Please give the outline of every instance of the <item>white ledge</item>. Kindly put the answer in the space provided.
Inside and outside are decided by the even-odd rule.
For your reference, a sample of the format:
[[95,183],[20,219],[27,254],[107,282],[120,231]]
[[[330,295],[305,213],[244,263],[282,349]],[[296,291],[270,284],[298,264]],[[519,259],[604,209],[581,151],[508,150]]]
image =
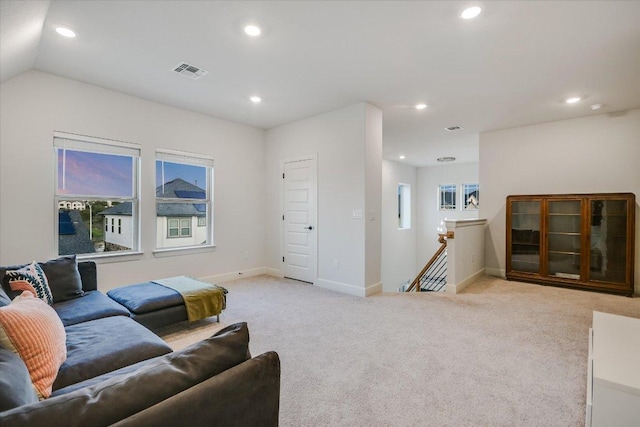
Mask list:
[[79,261],[93,261],[98,264],[115,262],[136,261],[141,259],[143,255],[143,252],[134,251],[136,252],[101,252],[89,254],[85,254],[79,255],[77,257]]
[[448,229],[451,229],[465,227],[480,225],[485,225],[488,221],[485,219],[445,219],[445,224]]
[[215,250],[216,246],[214,245],[202,245],[198,246],[194,246],[171,248],[167,248],[157,249],[153,251],[154,256],[159,258],[164,257],[176,256],[193,254],[200,253],[211,252]]

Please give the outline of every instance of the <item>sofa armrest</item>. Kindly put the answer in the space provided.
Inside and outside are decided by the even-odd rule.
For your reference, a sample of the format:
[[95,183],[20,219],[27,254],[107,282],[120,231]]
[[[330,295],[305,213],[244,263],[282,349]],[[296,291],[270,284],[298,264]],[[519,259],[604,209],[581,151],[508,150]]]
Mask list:
[[234,367],[115,424],[120,427],[129,426],[133,427],[151,425],[189,425],[189,427],[232,426],[277,426],[279,418],[280,378],[280,361],[276,352],[267,352]]

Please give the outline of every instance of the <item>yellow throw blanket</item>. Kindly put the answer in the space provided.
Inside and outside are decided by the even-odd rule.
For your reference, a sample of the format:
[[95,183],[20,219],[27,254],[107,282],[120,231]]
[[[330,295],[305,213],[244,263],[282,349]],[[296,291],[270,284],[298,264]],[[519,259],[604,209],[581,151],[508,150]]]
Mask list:
[[184,299],[189,321],[191,322],[215,315],[219,315],[225,307],[225,302],[224,289],[215,285],[203,282],[187,276],[178,276],[152,281],[155,283],[172,289],[180,293]]

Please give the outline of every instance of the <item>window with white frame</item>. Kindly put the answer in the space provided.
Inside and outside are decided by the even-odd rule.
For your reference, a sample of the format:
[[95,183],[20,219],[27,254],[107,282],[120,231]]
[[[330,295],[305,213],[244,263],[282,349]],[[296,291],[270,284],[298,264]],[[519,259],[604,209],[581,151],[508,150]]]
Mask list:
[[411,194],[410,185],[401,183],[398,186],[398,227],[401,229],[411,229]]
[[[55,132],[54,143],[56,166],[55,205],[57,209],[56,228],[56,239],[59,255],[77,254],[88,255],[98,252],[122,253],[139,251],[139,217],[138,213],[139,199],[138,182],[140,155],[140,147],[135,144],[98,138]],[[118,218],[118,230],[113,226]]]
[[213,245],[212,195],[213,181],[213,159],[208,156],[171,150],[158,150],[156,154],[156,249],[185,248]]
[[476,184],[462,184],[462,202],[463,210],[478,210],[479,206],[479,184],[475,183]]
[[457,190],[455,184],[448,184],[444,185],[439,185],[439,210],[456,210],[457,206],[456,204]]

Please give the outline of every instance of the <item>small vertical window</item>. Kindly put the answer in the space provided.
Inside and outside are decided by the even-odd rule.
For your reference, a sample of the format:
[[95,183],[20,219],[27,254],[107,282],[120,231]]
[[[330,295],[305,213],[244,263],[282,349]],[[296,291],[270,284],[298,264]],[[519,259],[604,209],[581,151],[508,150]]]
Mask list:
[[171,218],[173,219],[168,219],[167,223],[168,227],[168,231],[167,235],[171,238],[178,238],[191,237],[191,218]]
[[118,234],[122,234],[122,220],[120,219],[118,219]]
[[479,206],[479,184],[475,183],[476,184],[463,184],[462,187],[463,204],[462,205],[464,210],[478,210]]
[[115,224],[115,220],[113,217],[111,220],[111,232],[114,233],[115,231],[114,222]]
[[456,202],[457,193],[455,184],[448,184],[444,185],[439,185],[439,210],[456,210],[457,207]]
[[179,237],[179,220],[177,219],[169,219],[168,222],[168,237],[172,238]]
[[411,194],[410,185],[401,183],[398,186],[398,227],[401,229],[411,229]]

